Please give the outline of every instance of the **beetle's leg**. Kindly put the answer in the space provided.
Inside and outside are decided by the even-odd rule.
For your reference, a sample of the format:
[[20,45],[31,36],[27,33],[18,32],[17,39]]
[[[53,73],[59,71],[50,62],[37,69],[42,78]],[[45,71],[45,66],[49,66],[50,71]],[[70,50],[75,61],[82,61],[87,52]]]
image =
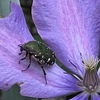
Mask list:
[[31,63],[31,54],[29,54],[29,64],[25,70],[21,70],[24,71],[25,71],[30,67]]
[[44,74],[44,77],[47,85],[46,73],[42,65],[38,62],[38,63],[41,67]]
[[41,67],[43,71],[44,75],[44,77],[47,85],[46,73],[42,65]]
[[26,59],[26,58],[28,54],[26,51],[26,55],[22,58],[19,60],[19,65],[20,63],[20,61]]

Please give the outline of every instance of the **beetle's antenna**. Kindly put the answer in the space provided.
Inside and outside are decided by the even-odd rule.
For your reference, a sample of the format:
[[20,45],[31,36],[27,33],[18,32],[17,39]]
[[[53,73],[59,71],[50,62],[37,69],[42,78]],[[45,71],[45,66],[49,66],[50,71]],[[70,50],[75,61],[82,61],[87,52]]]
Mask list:
[[23,50],[22,48],[22,44],[17,45],[20,47],[20,51],[22,51],[18,54],[21,55]]

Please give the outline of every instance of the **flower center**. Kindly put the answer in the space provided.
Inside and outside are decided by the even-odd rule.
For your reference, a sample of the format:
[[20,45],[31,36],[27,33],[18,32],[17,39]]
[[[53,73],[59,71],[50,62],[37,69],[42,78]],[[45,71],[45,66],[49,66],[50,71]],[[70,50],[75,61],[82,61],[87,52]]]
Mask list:
[[88,92],[93,92],[97,91],[99,84],[100,80],[99,82],[99,77],[97,73],[97,67],[99,60],[98,58],[92,57],[88,57],[88,59],[82,59],[82,62],[86,72],[85,71],[85,75],[83,79],[83,85]]

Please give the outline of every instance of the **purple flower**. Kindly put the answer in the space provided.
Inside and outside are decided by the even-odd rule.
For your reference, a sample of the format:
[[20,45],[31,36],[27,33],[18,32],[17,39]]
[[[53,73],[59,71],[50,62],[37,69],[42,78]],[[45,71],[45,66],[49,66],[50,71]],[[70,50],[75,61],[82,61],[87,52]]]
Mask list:
[[22,61],[20,65],[18,62],[21,56],[18,55],[20,51],[18,45],[33,40],[32,36],[30,34],[25,22],[25,20],[21,9],[20,6],[14,3],[11,4],[12,10],[12,11],[8,17],[0,19],[0,77],[1,75],[0,82],[0,88],[6,90],[10,88],[13,84],[18,84],[21,88],[21,94],[27,96],[39,98],[44,98],[55,97],[65,95],[67,95],[78,92],[83,92],[70,100],[87,100],[91,94],[91,100],[99,100],[100,97],[98,93],[100,93],[100,83],[99,79],[100,75],[100,71],[98,70],[97,72],[97,66],[99,61],[98,57],[99,49],[100,19],[100,0],[34,0],[32,8],[32,13],[34,22],[39,33],[42,38],[46,43],[49,46],[53,49],[56,55],[56,56],[63,65],[68,68],[75,73],[73,74],[68,74],[55,63],[54,65],[50,67],[44,66],[45,72],[46,70],[47,85],[45,85],[45,82],[43,73],[39,65],[33,60],[30,68],[26,71],[22,72],[22,70],[26,68],[28,63],[27,59],[23,61]]

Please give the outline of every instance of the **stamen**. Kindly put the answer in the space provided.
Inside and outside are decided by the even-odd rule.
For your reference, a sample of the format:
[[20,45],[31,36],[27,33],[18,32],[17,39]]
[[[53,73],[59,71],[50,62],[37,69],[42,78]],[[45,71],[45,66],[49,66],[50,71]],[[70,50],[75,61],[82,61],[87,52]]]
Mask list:
[[97,73],[97,66],[99,61],[100,61],[97,57],[92,56],[90,57],[86,58],[88,59],[83,59],[83,63],[84,61],[83,66],[84,66],[86,71],[85,74],[83,81],[83,85],[90,91],[92,91],[96,90],[99,84],[99,77]]
[[84,68],[85,66],[85,70],[92,70],[96,68],[97,68],[98,62],[99,64],[100,59],[96,58],[98,57],[91,56],[90,58],[90,55],[87,59],[83,58],[84,63],[83,64]]

